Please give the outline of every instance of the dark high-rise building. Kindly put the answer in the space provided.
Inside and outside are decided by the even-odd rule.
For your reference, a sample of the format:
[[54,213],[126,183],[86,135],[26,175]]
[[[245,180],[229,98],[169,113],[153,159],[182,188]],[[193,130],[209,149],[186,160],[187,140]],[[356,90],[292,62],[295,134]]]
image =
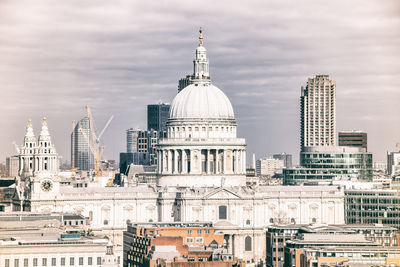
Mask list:
[[120,173],[124,173],[125,174],[130,164],[139,165],[148,165],[150,164],[150,160],[149,153],[145,152],[135,152],[131,153],[120,153]]
[[290,154],[283,153],[279,154],[274,154],[273,157],[274,159],[283,160],[284,166],[286,168],[291,168],[293,166],[292,163],[292,155]]
[[152,130],[159,131],[166,131],[166,123],[169,117],[169,113],[170,105],[165,103],[160,103],[158,104],[148,105],[147,108],[147,127],[148,131]]
[[[88,171],[94,168],[94,159],[93,155],[90,150],[88,142],[83,134],[85,134],[89,140],[91,140],[90,129],[90,122],[88,117],[85,117],[79,121],[76,125],[71,136],[71,164],[74,160],[74,166],[76,170],[84,171]],[[82,129],[82,133],[80,130],[78,129]]]
[[339,139],[339,146],[346,146],[361,147],[367,149],[367,133],[359,131],[342,131],[341,133],[340,131],[338,135]]

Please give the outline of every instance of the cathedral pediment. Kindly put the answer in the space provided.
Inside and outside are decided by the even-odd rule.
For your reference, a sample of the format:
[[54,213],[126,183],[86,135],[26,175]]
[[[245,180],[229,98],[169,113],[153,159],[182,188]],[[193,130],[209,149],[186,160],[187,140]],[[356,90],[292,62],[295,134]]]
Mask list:
[[237,194],[225,188],[220,188],[216,190],[206,195],[205,195],[204,199],[241,199],[240,195]]

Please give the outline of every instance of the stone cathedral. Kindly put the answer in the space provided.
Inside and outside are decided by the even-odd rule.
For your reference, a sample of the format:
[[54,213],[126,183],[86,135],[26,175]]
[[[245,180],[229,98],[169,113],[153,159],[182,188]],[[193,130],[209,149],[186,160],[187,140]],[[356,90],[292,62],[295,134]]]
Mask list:
[[19,192],[14,199],[14,210],[30,210],[34,212],[74,212],[89,217],[92,229],[110,229],[122,231],[126,229],[126,222],[212,222],[217,232],[224,233],[228,250],[235,256],[250,262],[265,261],[266,242],[265,235],[267,226],[275,223],[322,224],[344,224],[344,191],[336,186],[264,186],[258,185],[246,186],[246,143],[244,138],[237,138],[237,126],[231,102],[221,89],[212,84],[210,78],[207,51],[203,44],[203,37],[201,33],[195,55],[193,74],[189,85],[179,92],[172,102],[167,127],[167,138],[161,140],[157,146],[158,159],[157,184],[143,184],[131,187],[107,187],[91,186],[80,188],[62,184],[55,161],[56,153],[44,119],[39,141],[36,141],[31,124],[27,125],[25,140],[20,152],[20,172],[17,178]]

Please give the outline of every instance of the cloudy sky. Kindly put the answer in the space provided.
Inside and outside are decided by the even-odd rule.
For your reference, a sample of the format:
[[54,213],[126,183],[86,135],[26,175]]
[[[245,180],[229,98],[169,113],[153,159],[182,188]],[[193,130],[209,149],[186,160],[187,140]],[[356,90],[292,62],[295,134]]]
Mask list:
[[308,78],[320,74],[328,74],[337,82],[337,130],[362,130],[368,132],[369,150],[373,152],[375,161],[384,161],[386,150],[394,150],[396,143],[400,141],[400,2],[396,0],[381,0],[291,1],[287,0],[265,1],[127,1],[88,1],[74,0],[62,1],[44,0],[28,1],[0,0],[0,163],[15,152],[12,142],[22,143],[27,120],[31,118],[37,135],[40,129],[40,118],[46,116],[58,152],[66,159],[70,159],[70,142],[71,120],[78,120],[85,115],[85,105],[92,107],[96,125],[100,131],[110,115],[116,116],[102,139],[106,145],[105,158],[118,159],[118,153],[125,150],[125,130],[131,127],[146,128],[146,105],[160,101],[171,102],[177,91],[178,79],[192,72],[192,64],[200,25],[204,28],[204,41],[210,60],[210,70],[213,83],[224,91],[232,102],[239,127],[239,135],[247,139],[248,151],[260,157],[279,152],[299,153],[299,102],[300,88]]

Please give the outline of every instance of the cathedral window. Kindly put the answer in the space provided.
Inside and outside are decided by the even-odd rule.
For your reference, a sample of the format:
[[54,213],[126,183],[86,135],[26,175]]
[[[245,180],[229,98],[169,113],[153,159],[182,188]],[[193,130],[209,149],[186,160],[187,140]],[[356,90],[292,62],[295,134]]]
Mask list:
[[226,220],[227,218],[227,206],[219,206],[219,219],[222,220]]
[[252,238],[250,236],[246,236],[245,239],[245,251],[252,251]]

